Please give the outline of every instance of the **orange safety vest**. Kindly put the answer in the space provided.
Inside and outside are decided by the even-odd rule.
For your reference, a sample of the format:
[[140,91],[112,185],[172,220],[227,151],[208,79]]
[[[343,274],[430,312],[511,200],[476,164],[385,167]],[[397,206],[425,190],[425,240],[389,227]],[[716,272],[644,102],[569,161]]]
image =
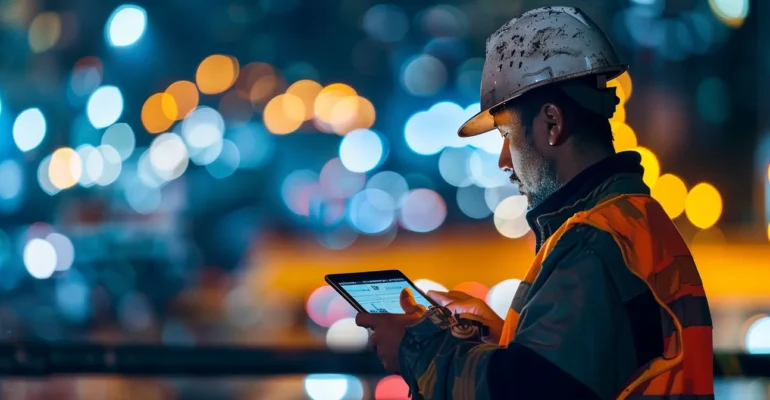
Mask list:
[[[708,323],[685,323],[694,320],[693,316],[708,315],[709,311],[704,289],[692,256],[676,227],[657,201],[646,195],[621,195],[605,201],[589,210],[577,213],[563,224],[542,246],[522,283],[522,287],[531,286],[540,271],[542,263],[564,233],[575,224],[586,224],[610,233],[619,246],[628,268],[647,283],[657,302],[667,312],[661,314],[663,324],[673,324],[674,332],[664,337],[664,351],[661,357],[656,358],[635,373],[625,388],[618,394],[617,399],[668,398],[675,398],[680,395],[700,395],[706,397],[713,395],[713,361],[712,326]],[[500,346],[507,346],[514,337],[518,327],[519,313],[512,307],[508,311],[500,341]],[[674,303],[685,296],[692,296],[691,301]]]

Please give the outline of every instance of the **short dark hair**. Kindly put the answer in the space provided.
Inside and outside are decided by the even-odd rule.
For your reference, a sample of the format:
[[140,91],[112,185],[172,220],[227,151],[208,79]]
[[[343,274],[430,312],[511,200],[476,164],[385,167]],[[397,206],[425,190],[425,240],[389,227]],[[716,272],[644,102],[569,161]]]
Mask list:
[[[527,135],[532,131],[532,124],[534,119],[540,111],[543,105],[549,103],[557,105],[562,109],[566,121],[580,145],[589,145],[600,146],[605,150],[614,151],[612,130],[608,118],[586,108],[569,96],[561,89],[559,84],[552,84],[533,89],[520,97],[506,104],[505,107],[509,108],[518,113],[521,119],[522,127]],[[584,84],[595,86],[595,79],[585,80]],[[492,110],[493,114],[497,110]]]

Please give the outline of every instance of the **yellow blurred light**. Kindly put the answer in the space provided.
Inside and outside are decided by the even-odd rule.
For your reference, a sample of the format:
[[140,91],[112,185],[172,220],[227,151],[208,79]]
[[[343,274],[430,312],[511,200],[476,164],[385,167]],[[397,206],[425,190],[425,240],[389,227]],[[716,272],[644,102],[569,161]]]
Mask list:
[[624,106],[620,105],[618,105],[613,115],[610,119],[611,121],[624,122],[626,121],[626,111]]
[[79,155],[74,149],[68,147],[64,147],[56,150],[52,155],[48,170],[49,179],[53,186],[60,190],[67,189],[74,186],[78,182],[82,175],[83,168],[81,159]]
[[767,175],[769,183],[770,181],[770,165],[769,163],[768,168]]
[[168,129],[172,125],[176,118],[177,114],[177,110],[176,103],[173,96],[165,92],[163,93],[157,93],[151,96],[147,100],[142,107],[141,116],[142,123],[148,132],[153,134],[162,132]]
[[32,51],[37,53],[45,51],[56,45],[60,38],[61,34],[61,20],[58,14],[54,12],[47,12],[38,14],[30,24],[28,38],[30,47]]
[[652,197],[656,199],[661,205],[672,220],[676,218],[684,212],[685,206],[685,201],[687,197],[687,189],[685,183],[678,176],[671,174],[664,174],[658,178],[654,186],[651,191]]
[[643,180],[645,184],[651,188],[654,187],[657,180],[660,175],[660,165],[658,160],[654,153],[650,150],[641,146],[637,146],[629,150],[635,151],[641,155],[641,165],[643,166],[644,170]]
[[629,73],[627,71],[622,74],[616,78],[608,82],[607,83],[607,87],[616,87],[616,94],[620,100],[619,106],[624,106],[627,101],[631,97],[633,88],[632,81]]
[[356,129],[367,129],[373,127],[375,120],[375,110],[373,104],[365,98],[358,96],[349,96],[341,99],[334,105],[329,123],[334,131],[339,134],[345,134]]
[[171,98],[174,102],[173,107],[175,110],[174,115],[169,114],[170,108],[168,97],[163,97],[163,104],[164,114],[171,119],[180,120],[184,118],[198,106],[199,98],[198,89],[194,83],[186,80],[182,80],[173,83],[166,89],[165,93],[171,96]]
[[314,103],[318,95],[322,89],[322,86],[317,82],[310,80],[300,80],[291,85],[287,90],[286,93],[294,95],[300,98],[303,102],[305,106],[305,121],[312,119],[315,114],[314,107]]
[[235,57],[219,54],[212,55],[203,60],[198,67],[196,74],[196,83],[201,93],[212,95],[222,93],[231,87],[235,82],[239,74],[239,65],[238,61]]
[[623,122],[611,120],[610,123],[613,134],[615,151],[618,152],[632,149],[637,146],[637,138],[633,130],[630,126]]
[[770,240],[770,224],[768,224],[767,233],[768,240]]
[[357,96],[356,91],[350,86],[340,83],[336,83],[324,87],[318,94],[314,103],[314,109],[316,118],[320,121],[326,124],[331,124],[334,108],[338,102],[347,97]]
[[304,121],[305,113],[305,108],[304,104],[300,98],[291,94],[283,94],[275,97],[269,101],[264,110],[263,116],[265,127],[271,132],[275,134],[287,134],[295,131],[300,128]]
[[724,24],[732,28],[739,28],[744,23],[749,11],[749,0],[709,0],[709,5],[713,14]]
[[721,215],[723,206],[721,197],[717,189],[709,183],[700,183],[692,188],[687,196],[685,204],[685,211],[688,218],[693,225],[702,229],[707,229],[714,225],[719,219]]

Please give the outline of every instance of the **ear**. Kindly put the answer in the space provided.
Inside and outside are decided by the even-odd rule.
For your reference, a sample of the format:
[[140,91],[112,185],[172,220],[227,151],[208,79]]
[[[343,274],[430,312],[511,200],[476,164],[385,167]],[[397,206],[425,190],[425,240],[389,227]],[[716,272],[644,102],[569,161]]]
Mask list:
[[544,104],[542,111],[548,130],[548,142],[550,146],[556,146],[562,143],[566,140],[566,136],[564,132],[564,117],[562,109],[558,106],[554,104]]

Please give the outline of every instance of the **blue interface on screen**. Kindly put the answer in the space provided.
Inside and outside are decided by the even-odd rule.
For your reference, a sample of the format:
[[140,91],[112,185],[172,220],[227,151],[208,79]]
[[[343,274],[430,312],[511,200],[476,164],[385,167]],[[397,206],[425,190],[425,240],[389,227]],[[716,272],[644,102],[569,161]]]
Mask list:
[[375,280],[352,282],[347,282],[341,285],[348,294],[352,297],[366,310],[371,313],[402,313],[404,312],[400,305],[400,294],[403,289],[407,287],[411,289],[417,303],[429,308],[431,305],[430,301],[417,291],[406,281],[402,279],[382,279]]

